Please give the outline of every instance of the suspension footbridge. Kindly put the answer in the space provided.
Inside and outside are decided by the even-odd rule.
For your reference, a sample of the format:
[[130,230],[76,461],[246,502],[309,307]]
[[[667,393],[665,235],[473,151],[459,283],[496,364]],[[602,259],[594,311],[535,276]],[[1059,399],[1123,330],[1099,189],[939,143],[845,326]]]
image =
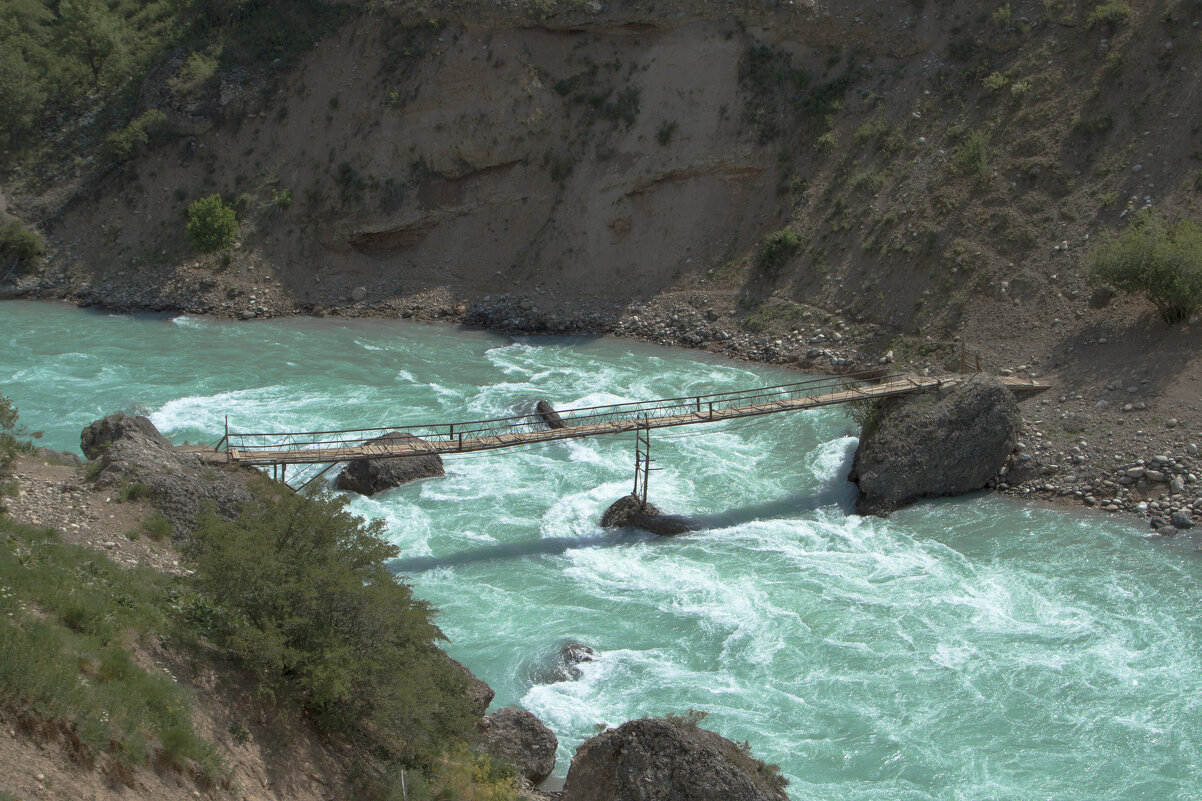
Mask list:
[[[293,474],[292,487],[301,478],[305,485],[337,464],[354,461],[468,453],[540,443],[733,420],[927,392],[959,383],[963,377],[930,377],[875,372],[812,379],[770,387],[560,410],[554,416],[540,411],[499,418],[326,431],[250,433],[227,431],[214,448],[189,449],[206,459],[253,466],[270,466],[282,481],[291,465],[326,466],[315,472],[312,467]],[[1037,382],[1007,377],[1000,380],[1015,393],[1036,391],[1046,388]]]

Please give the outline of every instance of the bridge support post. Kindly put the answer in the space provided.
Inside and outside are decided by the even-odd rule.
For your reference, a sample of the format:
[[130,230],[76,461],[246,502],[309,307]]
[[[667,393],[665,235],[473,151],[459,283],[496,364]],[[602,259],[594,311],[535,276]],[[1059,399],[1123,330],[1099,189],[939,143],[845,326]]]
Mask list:
[[645,507],[647,503],[647,498],[649,478],[649,473],[656,468],[650,466],[654,461],[650,456],[650,427],[646,423],[636,430],[635,466],[634,485],[632,493],[639,501],[641,507]]

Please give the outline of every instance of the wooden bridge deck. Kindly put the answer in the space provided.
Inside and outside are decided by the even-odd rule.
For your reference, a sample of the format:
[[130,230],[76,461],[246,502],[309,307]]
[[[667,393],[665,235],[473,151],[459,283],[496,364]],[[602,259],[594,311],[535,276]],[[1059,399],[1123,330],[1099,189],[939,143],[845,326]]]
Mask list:
[[[773,389],[665,401],[667,414],[652,415],[635,403],[604,407],[604,414],[591,410],[564,410],[564,428],[537,428],[525,422],[483,421],[487,423],[505,423],[511,427],[473,423],[421,427],[281,435],[228,435],[226,451],[213,450],[201,456],[247,465],[284,465],[323,464],[372,459],[475,452],[545,442],[621,433],[638,430],[715,422],[841,404],[855,401],[908,395],[956,383],[957,378],[898,377],[880,384],[854,387],[798,397],[771,399]],[[1011,378],[1000,379],[1014,392],[1035,391],[1046,388],[1034,382]],[[365,441],[388,431],[415,433],[413,438],[390,442]],[[739,397],[766,401],[716,408],[711,398],[724,398],[718,404],[736,402]],[[354,434],[360,441],[321,442],[322,435],[345,439]],[[578,413],[581,424],[572,424],[573,411]],[[235,441],[254,443],[249,446],[235,445]],[[278,444],[271,442],[271,436],[279,438]],[[427,434],[441,429],[444,433]],[[687,405],[691,411],[681,411]]]

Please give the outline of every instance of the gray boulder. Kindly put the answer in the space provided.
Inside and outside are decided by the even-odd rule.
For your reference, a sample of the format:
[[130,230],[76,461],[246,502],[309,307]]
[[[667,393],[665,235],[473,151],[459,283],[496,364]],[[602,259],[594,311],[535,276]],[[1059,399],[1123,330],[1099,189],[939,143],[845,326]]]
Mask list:
[[785,783],[772,768],[753,758],[746,749],[717,734],[687,723],[660,719],[640,719],[604,732],[587,741],[579,748],[570,765],[561,801],[789,801],[783,789]]
[[683,534],[696,529],[695,525],[686,518],[676,515],[668,515],[661,512],[653,505],[649,503],[643,504],[638,497],[632,494],[621,498],[610,506],[602,516],[600,524],[604,528],[637,528],[662,536],[673,536]]
[[141,434],[151,443],[167,449],[172,447],[170,442],[160,434],[155,426],[148,418],[141,416],[128,416],[121,413],[117,413],[93,422],[81,431],[81,449],[85,457],[90,460],[98,459],[107,448],[119,439],[134,434]]
[[559,413],[555,410],[549,402],[544,399],[540,399],[536,404],[535,411],[547,426],[551,429],[564,429],[566,425]]
[[[442,459],[438,454],[433,453],[426,455],[354,461],[347,464],[337,477],[335,483],[338,488],[367,496],[400,486],[408,482],[424,478],[444,476],[445,472]],[[367,441],[365,444],[392,442],[422,441],[418,438],[405,432],[393,432]]]
[[997,379],[979,373],[948,388],[909,397],[889,399],[879,404],[863,429],[849,480],[858,484],[860,492],[857,513],[883,515],[920,498],[955,495],[980,489],[999,471],[1016,445],[1021,416],[1012,392]]
[[81,445],[85,453],[97,454],[100,467],[95,480],[99,488],[117,488],[126,483],[137,482],[150,487],[150,503],[173,524],[177,538],[194,531],[197,515],[204,504],[211,503],[221,516],[231,520],[237,515],[241,504],[252,500],[242,481],[227,471],[202,462],[197,455],[177,452],[147,418],[114,415],[90,424],[81,434]]
[[1176,511],[1170,517],[1170,522],[1176,529],[1184,530],[1192,528],[1194,524],[1189,514],[1183,511]]
[[510,763],[517,767],[521,776],[533,786],[545,780],[554,769],[558,744],[555,734],[530,712],[511,708],[504,708],[483,718],[480,725],[485,734],[485,750],[492,756]]

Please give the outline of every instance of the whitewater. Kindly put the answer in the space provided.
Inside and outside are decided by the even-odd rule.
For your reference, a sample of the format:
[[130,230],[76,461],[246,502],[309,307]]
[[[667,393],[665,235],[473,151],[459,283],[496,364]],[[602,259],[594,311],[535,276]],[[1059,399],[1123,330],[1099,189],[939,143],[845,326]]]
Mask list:
[[[986,494],[915,505],[884,520],[853,515],[855,488],[845,480],[857,440],[853,422],[837,408],[652,432],[651,500],[662,509],[701,520],[704,529],[673,540],[598,528],[605,506],[631,490],[633,435],[446,457],[446,478],[425,480],[351,503],[356,513],[383,520],[403,555],[392,567],[436,608],[448,651],[496,689],[495,705],[529,708],[560,738],[559,776],[577,747],[597,730],[635,717],[702,710],[706,727],[751,746],[757,757],[782,765],[792,799],[1199,799],[1202,719],[1202,557],[1183,542],[1150,539],[1135,520],[1037,507]],[[302,318],[241,322],[185,317],[115,316],[50,304],[0,303],[0,391],[19,406],[24,427],[44,431],[43,445],[77,452],[80,428],[111,411],[146,414],[173,442],[216,442],[228,424],[234,430],[316,430],[494,417],[525,411],[540,397],[562,408],[741,389],[796,380],[797,373],[612,339],[521,339],[404,322]],[[576,679],[539,684],[547,661],[567,642],[585,643],[600,654]]]

